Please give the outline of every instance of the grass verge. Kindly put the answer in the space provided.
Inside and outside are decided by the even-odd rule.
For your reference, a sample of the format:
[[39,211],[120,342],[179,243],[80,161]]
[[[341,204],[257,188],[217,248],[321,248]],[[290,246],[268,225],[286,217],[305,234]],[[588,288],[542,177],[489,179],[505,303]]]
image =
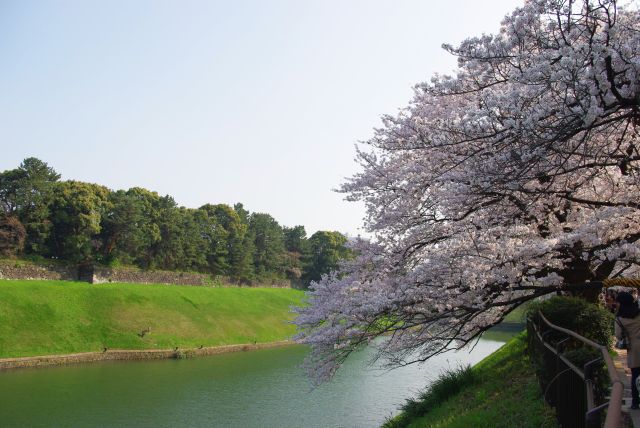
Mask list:
[[115,284],[92,285],[80,282],[0,280],[0,358],[101,351],[105,347],[111,349],[145,349],[188,348],[235,344],[272,342],[287,339],[296,331],[288,321],[293,318],[289,308],[302,302],[303,292],[290,289],[260,288],[219,288],[155,285]]
[[384,428],[421,427],[558,427],[557,423],[552,409],[543,401],[534,370],[525,351],[526,345],[526,333],[520,333],[498,350],[473,367],[461,368],[443,374],[415,400],[410,400],[404,405],[402,413],[385,423]]

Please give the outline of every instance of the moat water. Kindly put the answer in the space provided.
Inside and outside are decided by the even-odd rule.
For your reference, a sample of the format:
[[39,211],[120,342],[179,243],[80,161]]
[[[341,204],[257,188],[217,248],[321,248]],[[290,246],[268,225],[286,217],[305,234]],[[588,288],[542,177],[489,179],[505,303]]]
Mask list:
[[474,364],[501,346],[500,341],[480,340],[474,349],[441,355],[422,365],[413,365],[390,371],[381,370],[379,365],[368,366],[371,350],[351,356],[332,381],[312,390],[300,366],[308,348],[297,346],[220,355],[196,359],[135,362],[108,362],[58,367],[0,372],[0,427],[264,427],[292,428],[313,427],[377,427],[396,412],[406,398],[413,396],[444,370],[464,364]]

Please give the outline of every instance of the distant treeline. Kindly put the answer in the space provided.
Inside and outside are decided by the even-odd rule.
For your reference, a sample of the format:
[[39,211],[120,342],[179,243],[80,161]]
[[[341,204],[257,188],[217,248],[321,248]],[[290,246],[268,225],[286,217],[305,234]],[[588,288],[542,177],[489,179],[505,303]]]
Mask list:
[[0,257],[18,256],[54,259],[80,264],[87,263],[136,265],[141,268],[205,272],[228,277],[232,280],[243,283],[289,279],[305,286],[336,267],[339,260],[351,255],[345,246],[347,238],[338,232],[320,231],[307,238],[304,226],[282,227],[270,214],[249,212],[239,202],[232,207],[224,204],[208,204],[196,209],[180,207],[171,196],[163,196],[140,187],[114,191],[100,185],[76,181],[60,181],[60,175],[46,163],[36,158],[27,158],[17,168],[0,173]]

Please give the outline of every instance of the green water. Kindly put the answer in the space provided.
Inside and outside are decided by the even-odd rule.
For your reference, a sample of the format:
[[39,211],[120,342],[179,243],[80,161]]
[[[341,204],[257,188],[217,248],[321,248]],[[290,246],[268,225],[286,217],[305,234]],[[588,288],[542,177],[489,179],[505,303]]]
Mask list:
[[0,427],[292,427],[375,427],[397,411],[398,406],[421,389],[443,369],[463,363],[473,364],[501,346],[502,342],[481,340],[472,352],[448,353],[420,366],[414,365],[391,371],[368,367],[367,362],[371,354],[365,351],[356,355],[345,364],[333,381],[313,390],[299,367],[307,350],[300,346],[222,355],[197,359],[136,362],[113,362],[0,372]]

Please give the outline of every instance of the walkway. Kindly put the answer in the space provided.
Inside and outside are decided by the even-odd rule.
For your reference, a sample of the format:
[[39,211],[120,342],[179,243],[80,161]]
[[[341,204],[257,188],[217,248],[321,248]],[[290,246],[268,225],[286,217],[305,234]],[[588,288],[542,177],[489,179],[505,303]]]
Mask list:
[[634,428],[640,428],[640,410],[632,410],[629,408],[631,404],[631,391],[630,387],[631,377],[631,371],[627,367],[627,350],[621,350],[615,349],[618,355],[613,358],[614,365],[624,381],[625,387],[623,398],[623,405],[622,410],[624,414],[628,415]]

